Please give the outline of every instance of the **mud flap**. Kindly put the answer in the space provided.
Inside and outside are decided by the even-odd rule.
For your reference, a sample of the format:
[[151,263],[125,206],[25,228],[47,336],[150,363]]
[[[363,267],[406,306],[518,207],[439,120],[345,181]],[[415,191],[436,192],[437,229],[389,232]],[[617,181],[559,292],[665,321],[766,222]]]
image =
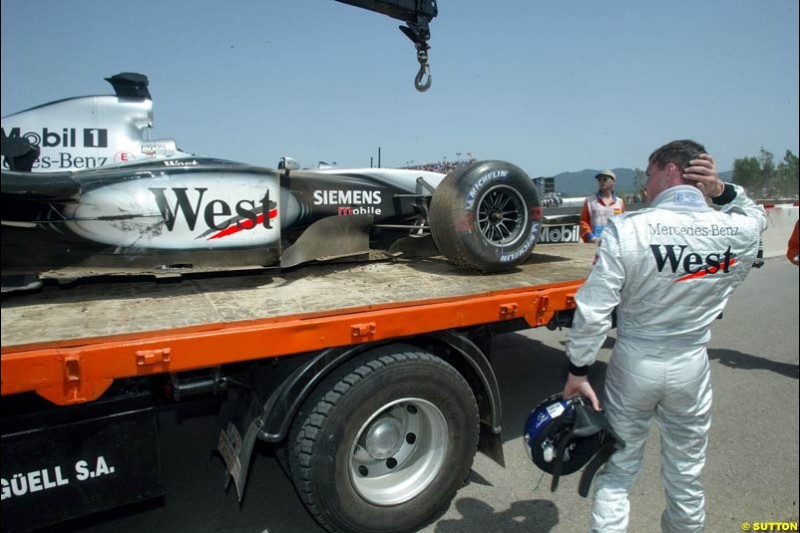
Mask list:
[[220,433],[217,448],[225,463],[229,476],[226,483],[226,490],[232,480],[235,486],[239,502],[242,502],[253,450],[262,422],[259,417],[261,413],[261,406],[255,394],[250,389],[232,389],[220,412]]
[[369,234],[375,218],[371,215],[348,215],[346,216],[332,216],[321,219],[309,226],[294,243],[282,252],[280,266],[284,268],[292,267],[305,262],[317,260],[328,260],[368,253],[369,249]]

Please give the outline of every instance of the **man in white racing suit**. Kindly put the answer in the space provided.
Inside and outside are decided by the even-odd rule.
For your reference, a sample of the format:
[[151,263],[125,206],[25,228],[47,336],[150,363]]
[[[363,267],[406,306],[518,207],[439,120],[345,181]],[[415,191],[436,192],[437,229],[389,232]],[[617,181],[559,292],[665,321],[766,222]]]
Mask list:
[[[710,421],[711,389],[706,344],[710,338],[709,325],[719,316],[734,289],[744,280],[756,257],[761,233],[766,226],[765,210],[748,198],[742,188],[719,180],[713,159],[699,143],[683,140],[667,144],[650,155],[645,188],[650,207],[613,217],[604,231],[592,271],[576,295],[577,309],[565,349],[571,363],[563,397],[586,396],[597,410],[600,404],[587,378],[588,366],[594,362],[612,324],[612,313],[616,307],[617,339],[606,373],[604,412],[615,431],[626,443],[625,449],[616,452],[596,479],[592,518],[592,532],[626,532],[629,512],[628,493],[641,468],[645,441],[654,418],[661,431],[662,479],[668,501],[660,523],[664,532],[695,532],[704,530],[704,495],[700,477],[704,466]],[[710,196],[721,211],[708,206],[705,196]]]

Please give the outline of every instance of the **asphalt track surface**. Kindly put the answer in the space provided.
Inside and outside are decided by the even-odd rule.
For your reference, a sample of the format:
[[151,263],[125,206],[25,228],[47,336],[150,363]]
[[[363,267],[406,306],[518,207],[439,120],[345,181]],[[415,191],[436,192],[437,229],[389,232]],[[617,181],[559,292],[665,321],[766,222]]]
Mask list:
[[[713,422],[704,480],[707,496],[707,531],[724,533],[744,531],[743,522],[754,529],[753,522],[797,522],[798,518],[798,318],[798,269],[783,258],[771,258],[762,269],[753,272],[731,300],[721,320],[714,324],[709,346],[714,392]],[[571,533],[587,530],[591,501],[577,495],[578,475],[563,477],[557,493],[550,493],[548,476],[543,476],[529,461],[522,447],[521,429],[530,409],[545,397],[561,389],[568,365],[562,347],[566,332],[541,328],[497,337],[492,359],[502,390],[505,469],[478,453],[467,485],[459,491],[451,506],[438,520],[421,530],[427,533],[516,532]],[[315,533],[323,531],[307,513],[273,455],[261,447],[255,457],[243,505],[238,504],[233,490],[223,492],[225,477],[221,460],[210,455],[216,436],[214,416],[195,416],[187,411],[161,416],[162,452],[167,496],[159,505],[103,515],[104,521],[92,525],[72,524],[69,529],[94,533],[224,532]],[[656,428],[652,430],[647,446],[644,469],[631,494],[631,533],[660,531],[659,520],[665,503],[659,473],[659,442]],[[613,331],[590,375],[593,383],[600,389],[613,342]]]

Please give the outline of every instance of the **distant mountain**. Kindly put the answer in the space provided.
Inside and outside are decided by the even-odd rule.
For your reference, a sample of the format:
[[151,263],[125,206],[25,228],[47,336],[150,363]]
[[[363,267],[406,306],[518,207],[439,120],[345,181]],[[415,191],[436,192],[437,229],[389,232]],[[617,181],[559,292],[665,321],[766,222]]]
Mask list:
[[[597,183],[594,176],[602,169],[587,169],[577,172],[564,172],[554,176],[555,182],[555,190],[560,193],[565,197],[586,196],[597,190]],[[635,192],[634,182],[635,170],[627,168],[614,168],[612,170],[617,177],[615,188],[616,191]]]
[[[594,178],[601,169],[586,169],[578,172],[565,172],[555,175],[555,190],[560,193],[565,197],[585,196],[597,191],[597,183]],[[632,194],[636,192],[634,184],[635,170],[628,168],[614,168],[613,171],[617,177],[615,191],[628,193]],[[724,180],[729,182],[732,177],[733,171],[720,172],[720,177]]]

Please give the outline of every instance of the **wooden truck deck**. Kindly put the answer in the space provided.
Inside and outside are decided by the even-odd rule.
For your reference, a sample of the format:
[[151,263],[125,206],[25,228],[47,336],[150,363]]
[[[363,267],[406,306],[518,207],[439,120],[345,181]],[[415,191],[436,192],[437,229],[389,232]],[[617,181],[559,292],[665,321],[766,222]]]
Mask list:
[[117,378],[180,371],[436,331],[522,318],[532,327],[546,324],[556,311],[573,308],[573,295],[591,268],[595,246],[556,243],[537,247],[529,261],[511,273],[484,275],[460,271],[440,257],[386,262],[323,265],[292,270],[170,280],[116,280],[78,283],[4,298],[2,304],[2,395],[34,390],[58,405],[94,400]]

